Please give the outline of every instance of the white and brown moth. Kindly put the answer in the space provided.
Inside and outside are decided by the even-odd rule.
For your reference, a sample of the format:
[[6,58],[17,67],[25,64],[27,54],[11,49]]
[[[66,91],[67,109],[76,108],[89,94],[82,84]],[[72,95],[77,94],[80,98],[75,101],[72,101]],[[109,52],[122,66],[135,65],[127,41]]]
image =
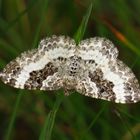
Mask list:
[[88,39],[81,41],[77,46],[74,40],[68,37],[62,36],[57,36],[53,35],[52,37],[48,37],[42,40],[41,41],[38,48],[33,50],[22,53],[21,56],[12,61],[8,64],[6,66],[0,74],[1,79],[4,83],[17,88],[33,90],[39,89],[40,90],[57,90],[61,88],[68,92],[65,93],[68,95],[70,90],[75,90],[81,94],[95,98],[102,99],[119,103],[134,103],[140,101],[140,90],[138,82],[130,68],[129,68],[121,61],[117,59],[118,55],[118,51],[111,41],[105,38],[100,37],[96,37]]

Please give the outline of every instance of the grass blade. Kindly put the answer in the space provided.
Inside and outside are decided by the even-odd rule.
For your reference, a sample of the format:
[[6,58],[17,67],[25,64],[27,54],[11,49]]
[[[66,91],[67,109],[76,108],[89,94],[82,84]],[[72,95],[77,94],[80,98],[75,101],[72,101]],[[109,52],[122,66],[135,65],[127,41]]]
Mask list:
[[[58,97],[55,104],[53,108],[49,113],[46,119],[45,124],[42,130],[40,135],[39,140],[51,140],[52,129],[53,129],[55,119],[57,111],[62,101],[62,96],[61,98],[59,97]],[[84,16],[80,26],[77,31],[74,37],[75,41],[78,43],[83,37],[86,29],[90,14],[91,14],[92,6],[92,4],[91,4],[88,9],[86,15]]]
[[122,114],[120,113],[116,110],[115,112],[116,114],[119,118],[126,129],[127,131],[128,129],[128,131],[132,137],[133,140],[136,140],[136,136],[135,135],[126,121],[126,119],[122,117],[124,116],[120,115]]
[[85,131],[86,132],[82,135],[81,140],[83,140],[88,132],[93,126],[97,120],[103,112],[105,110],[107,103],[105,103],[102,108],[97,114],[92,121],[88,127]]
[[62,94],[58,95],[55,103],[53,108],[49,113],[45,121],[45,124],[42,130],[40,135],[39,140],[51,140],[51,136],[53,127],[54,125],[56,114],[61,103],[64,96],[65,95]]
[[10,122],[8,128],[5,138],[5,140],[10,140],[11,133],[13,128],[16,117],[17,111],[21,100],[22,96],[23,95],[21,91],[20,91],[18,95],[17,96],[17,97],[14,109],[12,113]]
[[1,17],[2,5],[2,0],[0,0],[0,15]]
[[79,27],[75,35],[74,36],[76,43],[80,43],[78,42],[83,38],[87,25],[89,18],[91,14],[92,8],[93,7],[92,3],[91,3],[84,17],[83,18],[83,19],[80,26]]
[[[11,133],[13,128],[16,117],[16,115],[18,108],[22,95],[21,93],[19,94],[18,94],[15,105],[14,110],[11,117],[10,123],[8,127],[7,134],[6,132],[5,140],[9,140],[10,138]],[[21,16],[25,14],[29,9],[28,7],[25,11],[21,12],[21,14],[12,22],[13,24],[11,25],[14,25],[15,21],[16,23],[18,19],[19,20]],[[40,23],[37,29],[36,35],[34,41],[35,42],[37,42],[39,34],[39,30],[41,26],[41,25]],[[33,43],[34,46],[33,47],[37,44]],[[41,21],[42,23],[42,20],[43,16],[42,16]],[[32,5],[34,4],[30,5],[30,6],[34,6]],[[10,25],[9,28],[11,27]],[[48,0],[44,0],[46,1]]]
[[132,43],[131,44],[131,40],[130,42],[125,35],[119,31],[112,25],[107,21],[105,20],[103,21],[105,25],[109,28],[116,37],[122,42],[131,50],[139,56],[140,56],[140,49],[137,47]]
[[132,115],[124,110],[120,108],[117,108],[117,109],[119,112],[120,113],[124,115],[128,118],[130,118],[130,119],[135,121],[139,123],[140,123],[140,119],[139,118]]
[[[38,0],[32,0],[29,4],[29,6],[24,10],[20,13],[18,15],[14,20],[7,24],[3,30],[2,34],[1,32],[0,35],[1,36],[2,36],[6,34],[15,24],[19,21],[21,17],[25,15],[34,5]],[[1,19],[1,18],[0,17],[0,19]],[[2,20],[3,20],[3,19],[2,18]]]
[[42,9],[40,19],[40,21],[36,30],[34,41],[32,47],[35,48],[36,47],[38,43],[39,35],[41,29],[41,25],[42,26],[45,15],[45,11],[48,5],[48,0],[43,0],[43,4],[44,2]]

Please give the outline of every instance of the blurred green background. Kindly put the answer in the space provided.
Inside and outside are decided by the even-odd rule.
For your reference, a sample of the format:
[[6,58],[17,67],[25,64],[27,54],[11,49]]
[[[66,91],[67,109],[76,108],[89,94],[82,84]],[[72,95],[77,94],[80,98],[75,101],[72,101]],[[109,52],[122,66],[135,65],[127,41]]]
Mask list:
[[[11,60],[17,56],[22,52],[37,47],[38,42],[44,37],[54,34],[59,35],[69,35],[71,38],[76,33],[88,8],[93,2],[93,9],[90,15],[83,39],[96,36],[102,36],[112,40],[117,47],[120,53],[119,58],[125,62],[128,66],[132,68],[138,79],[140,80],[140,0],[95,0],[93,1],[85,0],[11,0],[0,0],[0,70]],[[96,99],[89,98],[76,93],[64,98],[59,102],[57,95],[63,94],[62,91],[46,92],[21,90],[12,88],[0,82],[0,140],[39,140],[50,140],[48,135],[46,139],[46,134],[51,135],[51,140],[119,140],[140,140],[140,103],[123,105]],[[56,94],[52,94],[50,93],[58,93]]]

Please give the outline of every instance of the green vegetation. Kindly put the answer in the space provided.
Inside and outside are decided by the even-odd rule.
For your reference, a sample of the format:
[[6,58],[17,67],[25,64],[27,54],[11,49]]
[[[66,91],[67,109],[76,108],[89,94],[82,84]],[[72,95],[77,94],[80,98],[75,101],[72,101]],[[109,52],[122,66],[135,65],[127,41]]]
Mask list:
[[[85,0],[80,1],[68,0],[50,1],[52,0],[30,0],[26,1],[22,0],[19,1],[15,0],[12,1],[8,0],[0,0],[0,68],[2,69],[8,62],[16,57],[22,52],[37,47],[39,41],[44,37],[54,34],[59,35],[64,34],[74,38],[77,43],[81,40],[89,37],[102,36],[111,39],[117,47],[120,53],[119,58],[132,68],[138,79],[140,80],[140,40],[139,42],[140,34],[140,12],[139,8],[140,2],[139,0],[131,1],[126,0],[104,1],[95,0],[91,1]],[[0,140],[54,140],[58,139],[63,140],[116,140],[120,139],[123,140],[140,140],[140,112],[139,107],[140,103],[125,105],[85,97],[75,92],[68,97],[64,96],[62,90],[52,92],[48,91],[44,92],[40,91],[32,91],[15,89],[0,82]]]

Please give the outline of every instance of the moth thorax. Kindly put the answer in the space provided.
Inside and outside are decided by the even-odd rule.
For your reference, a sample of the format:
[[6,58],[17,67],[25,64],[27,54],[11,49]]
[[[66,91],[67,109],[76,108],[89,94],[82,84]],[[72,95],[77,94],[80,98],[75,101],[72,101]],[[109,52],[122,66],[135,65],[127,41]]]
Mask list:
[[79,73],[80,67],[80,58],[76,56],[72,56],[74,57],[71,57],[71,59],[69,67],[69,72],[68,70],[69,76],[75,76]]

